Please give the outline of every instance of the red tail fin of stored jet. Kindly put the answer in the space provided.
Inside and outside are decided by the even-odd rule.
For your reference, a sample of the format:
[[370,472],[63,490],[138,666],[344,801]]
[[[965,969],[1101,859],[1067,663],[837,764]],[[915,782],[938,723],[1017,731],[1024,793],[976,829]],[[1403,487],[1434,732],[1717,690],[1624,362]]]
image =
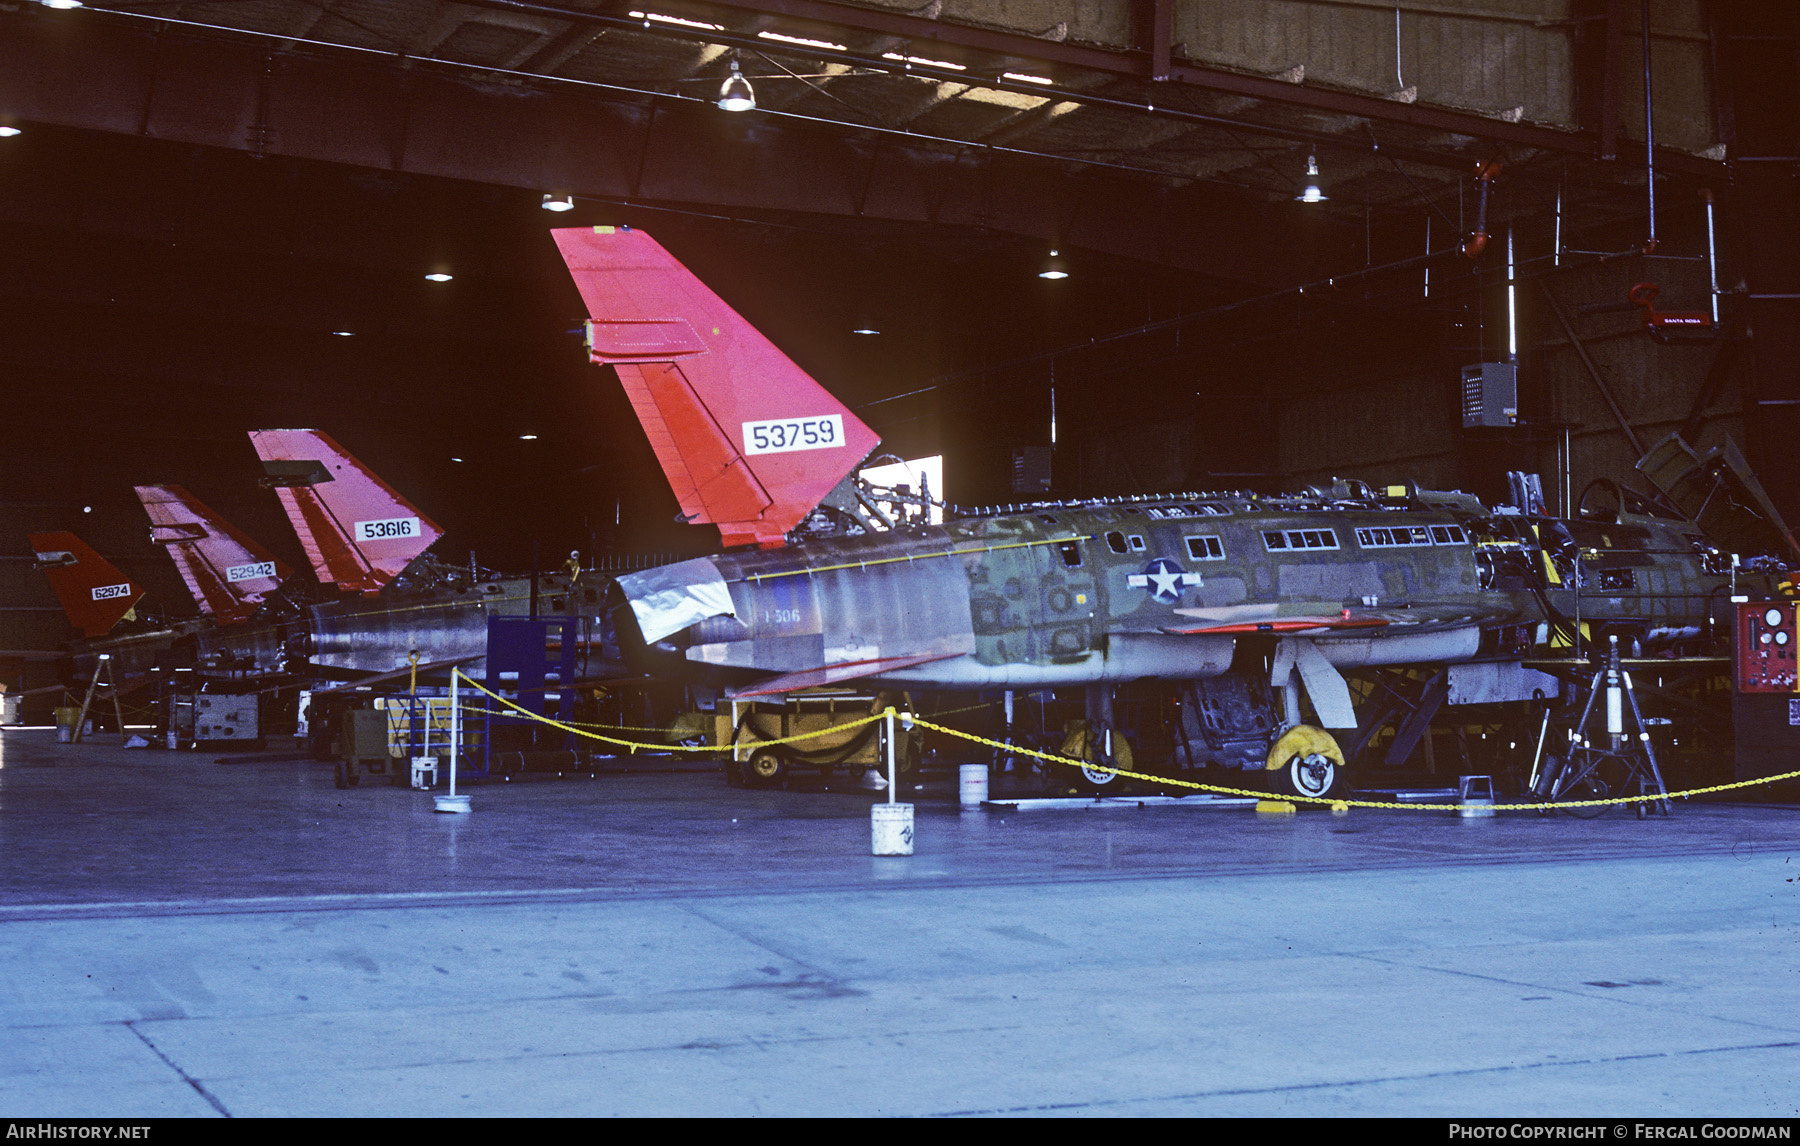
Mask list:
[[267,473],[264,483],[275,489],[320,581],[334,583],[351,592],[376,593],[443,534],[440,528],[327,435],[311,429],[253,431],[250,436]]
[[613,365],[688,520],[717,524],[725,545],[776,546],[878,443],[880,438],[646,234],[623,227],[562,228],[552,233],[589,310],[588,343],[593,362]]
[[250,620],[264,598],[276,589],[291,570],[178,485],[134,486],[152,524],[152,540],[165,546],[201,611],[227,624]]
[[37,564],[46,574],[69,620],[88,638],[102,637],[130,612],[144,591],[71,532],[32,533],[27,537],[36,554]]

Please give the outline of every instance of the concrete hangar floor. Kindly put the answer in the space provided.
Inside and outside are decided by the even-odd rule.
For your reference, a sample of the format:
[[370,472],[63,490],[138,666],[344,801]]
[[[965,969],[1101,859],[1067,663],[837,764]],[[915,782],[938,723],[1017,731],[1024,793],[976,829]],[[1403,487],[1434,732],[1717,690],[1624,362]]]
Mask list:
[[335,790],[330,766],[275,751],[247,758],[54,743],[51,732],[5,730],[0,741],[0,1106],[9,1116],[295,1115],[1795,1115],[1800,1101],[1800,817],[1793,806],[1679,803],[1670,818],[1509,815],[1483,820],[1402,811],[1262,817],[1238,808],[958,812],[953,782],[929,777],[918,803],[915,855],[872,858],[867,792],[741,790],[694,764],[477,786],[470,816],[434,814],[428,794],[384,786]]

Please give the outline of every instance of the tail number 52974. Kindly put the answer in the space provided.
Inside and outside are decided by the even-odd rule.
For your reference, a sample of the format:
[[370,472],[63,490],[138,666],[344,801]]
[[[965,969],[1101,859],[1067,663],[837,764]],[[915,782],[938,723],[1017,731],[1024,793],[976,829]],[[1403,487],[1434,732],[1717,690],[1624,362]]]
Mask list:
[[819,417],[759,420],[743,423],[744,453],[749,455],[840,447],[844,441],[841,415],[833,414]]

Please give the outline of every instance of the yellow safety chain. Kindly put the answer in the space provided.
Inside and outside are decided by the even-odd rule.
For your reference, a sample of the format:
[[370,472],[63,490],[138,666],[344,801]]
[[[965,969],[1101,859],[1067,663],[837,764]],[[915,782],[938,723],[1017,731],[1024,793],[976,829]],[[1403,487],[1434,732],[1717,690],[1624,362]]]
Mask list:
[[[1163,784],[1211,792],[1267,799],[1271,793],[1232,788],[1118,769],[1012,745],[952,729],[915,716],[912,724],[1011,753],[1030,756],[1050,762]],[[1608,805],[1682,798],[1700,794],[1754,786],[1800,777],[1800,770],[1756,780],[1744,781],[1670,793],[1619,797],[1597,800],[1485,805],[1497,810],[1537,810]],[[1432,810],[1461,810],[1465,805],[1352,800],[1284,794],[1281,799],[1334,806]]]
[[[667,733],[667,728],[657,727],[611,725],[592,722],[571,721],[566,723],[574,728],[657,733]],[[515,712],[479,706],[465,702],[459,706],[464,714],[491,715],[515,717]],[[934,717],[946,717],[993,707],[993,701],[934,713]],[[839,724],[823,732],[803,734],[805,736],[817,736],[851,727],[858,727],[868,721],[859,719],[853,724]],[[684,746],[683,751],[727,751],[730,746],[694,748]],[[654,744],[642,744],[641,747],[663,749],[670,747],[665,741]],[[745,744],[760,744],[785,742],[759,738]],[[527,712],[526,715],[537,718],[536,714]],[[790,737],[786,740],[798,739],[804,737]]]
[[[1017,755],[1029,756],[1049,762],[1165,785],[1258,799],[1270,799],[1270,792],[1234,788],[1121,769],[1069,758],[956,730],[916,715],[901,717],[912,725]],[[1538,811],[1680,799],[1702,794],[1763,785],[1800,777],[1800,769],[1770,777],[1661,794],[1649,794],[1593,800],[1482,805],[1496,810]],[[534,713],[491,691],[454,669],[466,683],[521,715],[571,733],[636,750],[716,752],[723,748],[634,742],[601,735]],[[1464,804],[1408,803],[1284,795],[1280,799],[1342,808],[1359,807],[1407,810],[1461,811]],[[899,714],[891,705],[881,713],[860,718],[818,731],[779,738],[757,739],[755,745],[790,743],[839,733]]]
[[[486,695],[513,710],[517,714],[580,736],[637,750],[657,751],[720,752],[723,748],[710,745],[692,746],[663,743],[645,743],[621,739],[582,730],[576,726],[534,713],[510,700],[491,691],[458,670],[453,670],[464,681]],[[753,745],[784,744],[836,734],[884,719],[884,714],[873,714],[816,731],[778,738],[758,738]]]

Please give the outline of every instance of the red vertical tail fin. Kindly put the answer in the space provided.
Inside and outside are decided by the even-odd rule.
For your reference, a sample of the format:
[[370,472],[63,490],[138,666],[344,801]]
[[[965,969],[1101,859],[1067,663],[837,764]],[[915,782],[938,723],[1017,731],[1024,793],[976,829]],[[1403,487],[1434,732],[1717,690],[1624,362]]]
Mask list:
[[613,365],[688,520],[717,524],[726,545],[775,545],[878,445],[879,437],[645,233],[621,227],[562,228],[552,233],[589,310],[588,341],[592,362]]
[[250,436],[267,474],[264,483],[274,488],[321,582],[335,583],[348,592],[376,593],[443,534],[440,528],[327,435],[311,429],[253,431]]
[[251,618],[263,600],[289,575],[289,568],[178,485],[134,486],[152,524],[152,540],[165,546],[200,610],[224,623],[237,623]]
[[38,567],[44,571],[68,618],[89,639],[103,636],[131,611],[144,591],[75,535],[67,532],[32,533],[27,537],[35,552]]

